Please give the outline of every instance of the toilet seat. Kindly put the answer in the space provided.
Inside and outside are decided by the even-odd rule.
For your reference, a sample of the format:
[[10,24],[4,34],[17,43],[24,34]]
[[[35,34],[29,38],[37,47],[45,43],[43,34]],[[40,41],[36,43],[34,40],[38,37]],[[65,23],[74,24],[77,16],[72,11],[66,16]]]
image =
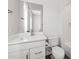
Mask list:
[[64,49],[61,48],[57,46],[56,47],[52,47],[52,53],[55,59],[64,59],[64,55],[65,55]]

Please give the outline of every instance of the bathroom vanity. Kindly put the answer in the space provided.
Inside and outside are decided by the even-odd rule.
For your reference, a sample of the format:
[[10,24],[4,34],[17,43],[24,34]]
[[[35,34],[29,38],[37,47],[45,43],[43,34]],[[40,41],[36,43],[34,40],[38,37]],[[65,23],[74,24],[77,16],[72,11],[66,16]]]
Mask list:
[[25,0],[20,0],[19,3],[19,14],[20,12],[19,17],[20,15],[19,19],[20,17],[19,22],[19,28],[18,26],[19,30],[17,30],[21,33],[15,34],[13,36],[9,36],[8,51],[8,56],[9,58],[7,59],[45,59],[45,42],[46,38],[43,33],[43,5],[38,4],[30,2],[28,2]]
[[[21,39],[23,38],[19,39],[21,38],[17,38],[17,42],[15,38],[13,42],[13,40],[9,42],[8,47],[8,53],[9,59],[45,59],[45,43],[46,37],[42,34],[37,34],[37,35],[26,38]],[[10,38],[10,40],[11,40],[11,39]]]

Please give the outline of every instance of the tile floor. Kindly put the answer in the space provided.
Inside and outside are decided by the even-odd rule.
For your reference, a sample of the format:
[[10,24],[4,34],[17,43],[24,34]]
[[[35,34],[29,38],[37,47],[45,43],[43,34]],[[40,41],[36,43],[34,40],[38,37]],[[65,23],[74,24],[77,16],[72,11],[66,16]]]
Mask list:
[[[46,59],[55,59],[53,57],[51,58],[51,56],[49,55],[45,57],[47,58]],[[64,59],[70,59],[66,56],[66,54]]]
[[68,58],[65,54],[65,58],[63,59],[71,59],[69,58]]

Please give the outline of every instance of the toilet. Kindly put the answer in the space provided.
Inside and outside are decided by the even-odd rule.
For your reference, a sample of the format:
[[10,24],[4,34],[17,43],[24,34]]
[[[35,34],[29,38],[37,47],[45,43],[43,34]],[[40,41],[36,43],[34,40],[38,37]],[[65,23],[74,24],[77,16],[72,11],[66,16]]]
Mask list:
[[49,42],[52,49],[52,54],[54,58],[51,57],[51,59],[64,59],[65,53],[64,49],[58,46],[59,44],[59,40],[56,38],[52,39],[49,39]]
[[54,58],[55,59],[64,59],[65,54],[64,49],[61,48],[57,46],[53,47],[52,48],[52,54]]

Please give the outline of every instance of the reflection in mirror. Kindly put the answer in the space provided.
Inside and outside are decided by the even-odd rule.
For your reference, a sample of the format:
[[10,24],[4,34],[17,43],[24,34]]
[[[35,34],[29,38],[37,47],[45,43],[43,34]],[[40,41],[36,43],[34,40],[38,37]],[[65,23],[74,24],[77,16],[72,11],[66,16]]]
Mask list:
[[[15,5],[13,5],[13,4],[9,2],[9,8],[10,10],[14,10],[14,12],[13,13],[8,15],[9,18],[8,21],[9,28],[8,26],[9,30],[7,31],[10,33],[7,35],[11,36],[9,35],[13,35],[21,33],[25,33],[28,32],[26,33],[31,32],[43,32],[43,6],[39,4],[28,2],[22,1],[24,0],[19,0],[21,2],[19,2]],[[14,3],[14,2],[13,1],[13,3]],[[12,4],[12,5],[11,6],[11,4]],[[17,1],[17,0],[16,0],[16,1]]]
[[[43,30],[43,6],[38,4],[27,2],[25,2],[21,1],[21,7],[22,5],[21,12],[21,18],[24,18],[24,32],[34,32],[32,33],[37,32],[42,32]],[[23,8],[23,9],[22,10],[22,8]]]
[[42,32],[43,30],[43,6],[38,4],[33,3],[29,3],[28,1],[29,14],[30,18],[29,17],[30,21],[30,31],[35,32]]
[[33,25],[32,23],[33,28],[32,28],[34,32],[38,32],[41,31],[41,12],[36,10],[32,10],[32,15]]

